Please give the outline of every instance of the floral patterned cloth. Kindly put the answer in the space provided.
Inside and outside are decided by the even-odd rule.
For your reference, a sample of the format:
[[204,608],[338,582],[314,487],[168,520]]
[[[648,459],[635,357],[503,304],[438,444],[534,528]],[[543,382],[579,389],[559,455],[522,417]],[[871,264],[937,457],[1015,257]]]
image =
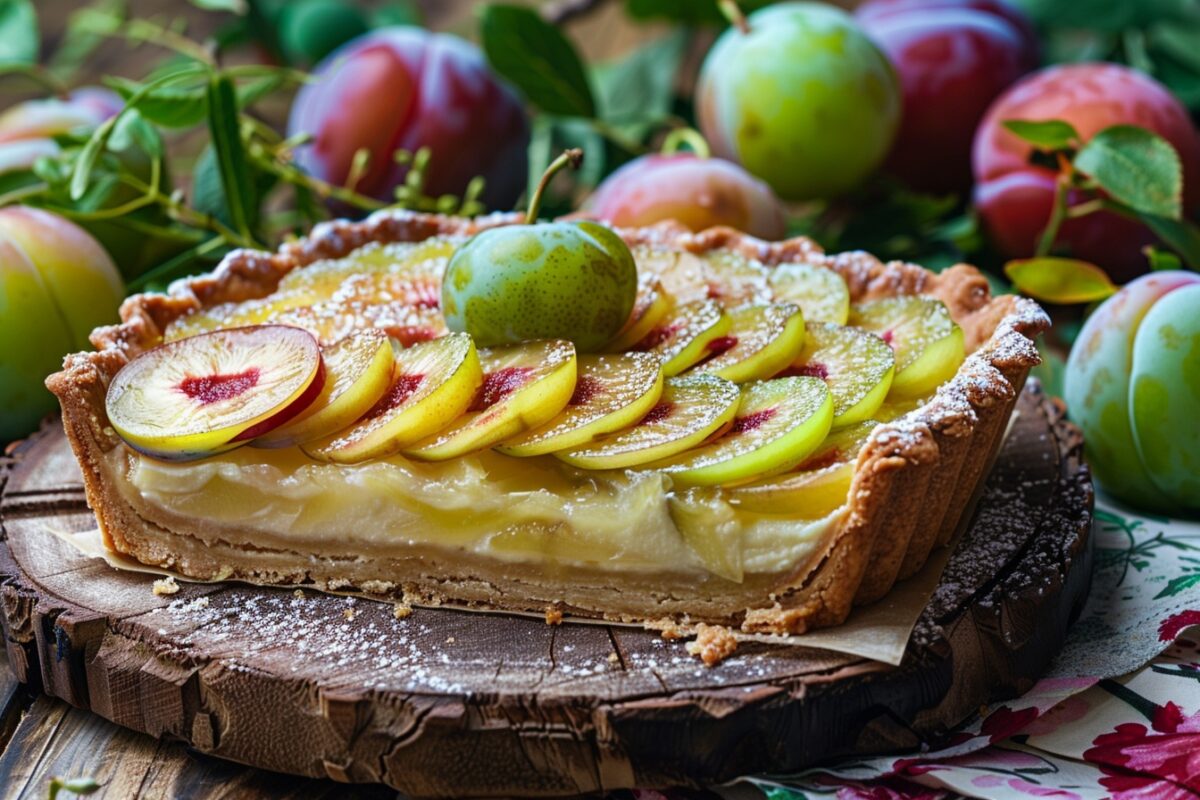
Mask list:
[[1083,613],[1049,672],[1028,694],[999,706],[964,727],[940,751],[915,755],[882,757],[845,761],[795,775],[746,778],[734,792],[740,795],[748,783],[773,800],[812,798],[911,800],[960,796],[987,798],[1047,797],[1068,799],[1177,800],[1200,798],[1200,523],[1140,515],[1101,497],[1097,503],[1094,542],[1097,556],[1092,590]]

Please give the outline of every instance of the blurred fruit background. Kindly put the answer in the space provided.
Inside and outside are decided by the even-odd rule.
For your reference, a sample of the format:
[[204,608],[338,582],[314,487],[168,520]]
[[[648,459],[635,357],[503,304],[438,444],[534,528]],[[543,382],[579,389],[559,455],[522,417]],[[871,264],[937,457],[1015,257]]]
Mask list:
[[[1200,350],[1185,347],[1200,321],[1195,292],[1180,289],[1151,304],[1137,282],[1103,307],[1134,293],[1140,312],[1099,311],[1084,330],[1117,331],[1125,343],[1065,359],[1094,306],[1146,272],[1200,268],[1200,137],[1200,6],[1190,0],[840,0],[836,3],[750,0],[561,0],[496,3],[437,0],[3,0],[0,4],[0,356],[0,441],[25,435],[54,404],[40,383],[96,324],[114,321],[121,296],[209,269],[233,247],[271,248],[322,220],[400,208],[468,214],[525,208],[532,183],[566,146],[585,150],[583,168],[556,176],[542,200],[542,217],[579,213],[623,226],[675,219],[695,229],[726,223],[766,239],[808,234],[829,250],[859,249],[940,269],[965,260],[987,269],[997,291],[1021,291],[1048,303],[1057,322],[1040,375],[1053,392],[1113,375],[1131,441],[1142,442],[1146,485],[1126,497],[1162,505],[1179,493],[1178,470],[1197,468],[1183,456],[1154,461],[1155,419],[1200,422],[1200,394],[1173,393],[1170,369],[1200,373]],[[1076,413],[1098,443],[1114,429],[1113,414]],[[1138,376],[1168,380],[1166,406]]]

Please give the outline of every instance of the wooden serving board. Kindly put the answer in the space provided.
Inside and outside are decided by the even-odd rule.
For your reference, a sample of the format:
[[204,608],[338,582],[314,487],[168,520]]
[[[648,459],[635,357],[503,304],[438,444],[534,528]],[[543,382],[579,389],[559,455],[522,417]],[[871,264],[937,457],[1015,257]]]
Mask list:
[[718,667],[705,668],[677,643],[631,628],[586,624],[550,626],[532,618],[421,608],[396,621],[391,603],[233,584],[187,585],[171,598],[152,594],[150,575],[121,572],[79,555],[51,531],[93,528],[74,459],[56,423],[10,452],[0,503],[0,593],[8,658],[19,680],[134,730],[181,740],[206,753],[272,770],[352,782],[383,782],[411,796],[560,796],[630,787],[710,784],[753,772],[793,770],[841,754],[905,750],[935,740],[988,702],[1027,691],[1056,652],[1086,597],[1091,571],[1090,530],[1092,490],[1077,431],[1062,419],[1062,408],[1031,386],[1021,398],[1015,424],[993,470],[971,526],[960,542],[898,668],[813,649],[747,643]]

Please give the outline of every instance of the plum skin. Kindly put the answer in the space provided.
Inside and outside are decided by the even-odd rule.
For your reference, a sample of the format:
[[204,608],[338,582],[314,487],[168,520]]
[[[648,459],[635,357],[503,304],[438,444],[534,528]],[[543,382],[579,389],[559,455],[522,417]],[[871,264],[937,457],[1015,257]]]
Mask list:
[[[993,242],[1006,258],[1030,257],[1049,215],[1054,187],[1054,170],[1029,163],[1032,148],[1000,125],[1008,119],[1062,119],[1072,124],[1084,140],[1115,124],[1132,124],[1147,128],[1166,138],[1178,151],[1184,170],[1184,214],[1193,215],[1200,207],[1200,139],[1184,107],[1157,81],[1129,68],[1113,64],[1074,64],[1043,69],[1017,82],[994,102],[977,129],[972,152],[976,208]],[[1073,256],[1099,264],[1117,281],[1130,280],[1149,269],[1142,248],[1157,239],[1145,227],[1101,211],[1064,224],[1056,242]]]
[[851,191],[879,167],[891,146],[900,120],[901,100],[898,79],[888,59],[844,11],[816,3],[794,2],[769,6],[748,16],[750,32],[744,35],[735,26],[723,33],[705,58],[696,92],[697,118],[716,155],[739,163],[764,180],[785,200],[802,200],[836,196]]
[[734,163],[720,158],[701,158],[689,152],[665,155],[654,154],[640,157],[622,166],[603,181],[587,202],[587,210],[596,217],[619,227],[642,227],[666,220],[676,220],[694,232],[723,224],[763,239],[776,240],[786,234],[786,222],[782,205],[766,183],[756,178]]
[[976,127],[991,103],[1003,90],[1039,64],[1039,47],[1029,21],[1016,9],[992,0],[871,0],[856,9],[856,18],[892,61],[900,77],[904,98],[902,119],[896,140],[885,167],[915,189],[932,192],[962,191],[971,185],[971,145]]
[[316,81],[301,88],[292,106],[288,124],[288,135],[312,134],[313,141],[296,149],[296,160],[303,169],[321,179],[341,186],[348,176],[355,152],[364,147],[371,153],[368,167],[356,189],[387,202],[409,169],[393,161],[392,154],[399,147],[414,153],[423,146],[431,149],[431,161],[426,171],[425,193],[431,196],[461,195],[472,178],[480,174],[487,181],[481,200],[491,207],[511,207],[525,186],[529,129],[525,110],[514,92],[492,73],[477,47],[455,36],[401,26],[379,29],[346,43],[321,61],[315,69]]
[[1200,274],[1178,271],[1165,271],[1148,274],[1127,285],[1098,308],[1085,323],[1068,359],[1064,390],[1071,417],[1084,431],[1088,458],[1097,479],[1108,492],[1133,505],[1160,511],[1200,507],[1200,422],[1200,293]]
[[60,368],[65,353],[88,348],[87,336],[94,327],[115,322],[124,291],[119,274],[104,249],[86,231],[68,220],[41,210],[19,207],[0,209],[0,421],[0,442],[30,433],[40,418],[54,407],[54,398],[43,386],[46,376]]
[[636,295],[637,269],[628,247],[611,229],[594,222],[563,222],[498,227],[479,233],[454,253],[442,281],[442,311],[449,330],[469,333],[479,346],[488,347],[541,339],[570,339],[581,352],[596,352],[612,339],[630,316]]

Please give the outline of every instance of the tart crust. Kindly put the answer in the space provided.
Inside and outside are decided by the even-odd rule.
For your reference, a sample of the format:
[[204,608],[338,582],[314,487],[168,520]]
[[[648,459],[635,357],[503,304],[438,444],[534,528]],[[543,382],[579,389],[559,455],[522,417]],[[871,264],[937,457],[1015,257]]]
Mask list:
[[123,444],[107,422],[105,398],[109,382],[129,359],[160,343],[166,326],[181,316],[219,304],[266,297],[289,271],[323,259],[340,258],[371,242],[417,242],[436,235],[469,235],[485,228],[518,222],[517,214],[493,215],[473,220],[405,212],[381,212],[359,223],[340,221],[319,225],[310,236],[274,252],[231,252],[213,273],[176,282],[167,294],[136,295],[121,305],[121,324],[97,329],[90,338],[97,351],[67,356],[63,370],[46,379],[62,406],[64,428],[80,464],[89,501],[108,546],[143,563],[171,568],[196,579],[237,579],[266,584],[303,584],[401,596],[410,602],[461,604],[539,613],[551,605],[578,615],[666,625],[674,621],[708,622],[764,633],[801,633],[811,628],[841,624],[854,606],[879,600],[898,581],[918,571],[934,547],[946,545],[967,520],[1029,370],[1040,361],[1033,339],[1050,325],[1046,315],[1033,301],[1013,296],[991,297],[987,280],[974,266],[958,265],[937,274],[908,263],[884,263],[862,252],[828,255],[805,237],[770,244],[725,227],[692,233],[674,223],[619,231],[629,244],[651,244],[699,252],[728,248],[769,265],[801,260],[835,269],[847,282],[853,302],[918,293],[940,298],[964,332],[968,356],[957,373],[930,400],[896,420],[879,425],[859,455],[845,513],[835,518],[817,555],[775,576],[749,576],[743,584],[673,580],[667,576],[613,576],[613,572],[577,570],[558,576],[479,558],[449,559],[417,549],[404,558],[375,558],[363,553],[273,550],[236,546],[205,530],[205,519],[192,519],[190,531],[163,527],[141,516],[120,490],[124,478],[106,455]]

